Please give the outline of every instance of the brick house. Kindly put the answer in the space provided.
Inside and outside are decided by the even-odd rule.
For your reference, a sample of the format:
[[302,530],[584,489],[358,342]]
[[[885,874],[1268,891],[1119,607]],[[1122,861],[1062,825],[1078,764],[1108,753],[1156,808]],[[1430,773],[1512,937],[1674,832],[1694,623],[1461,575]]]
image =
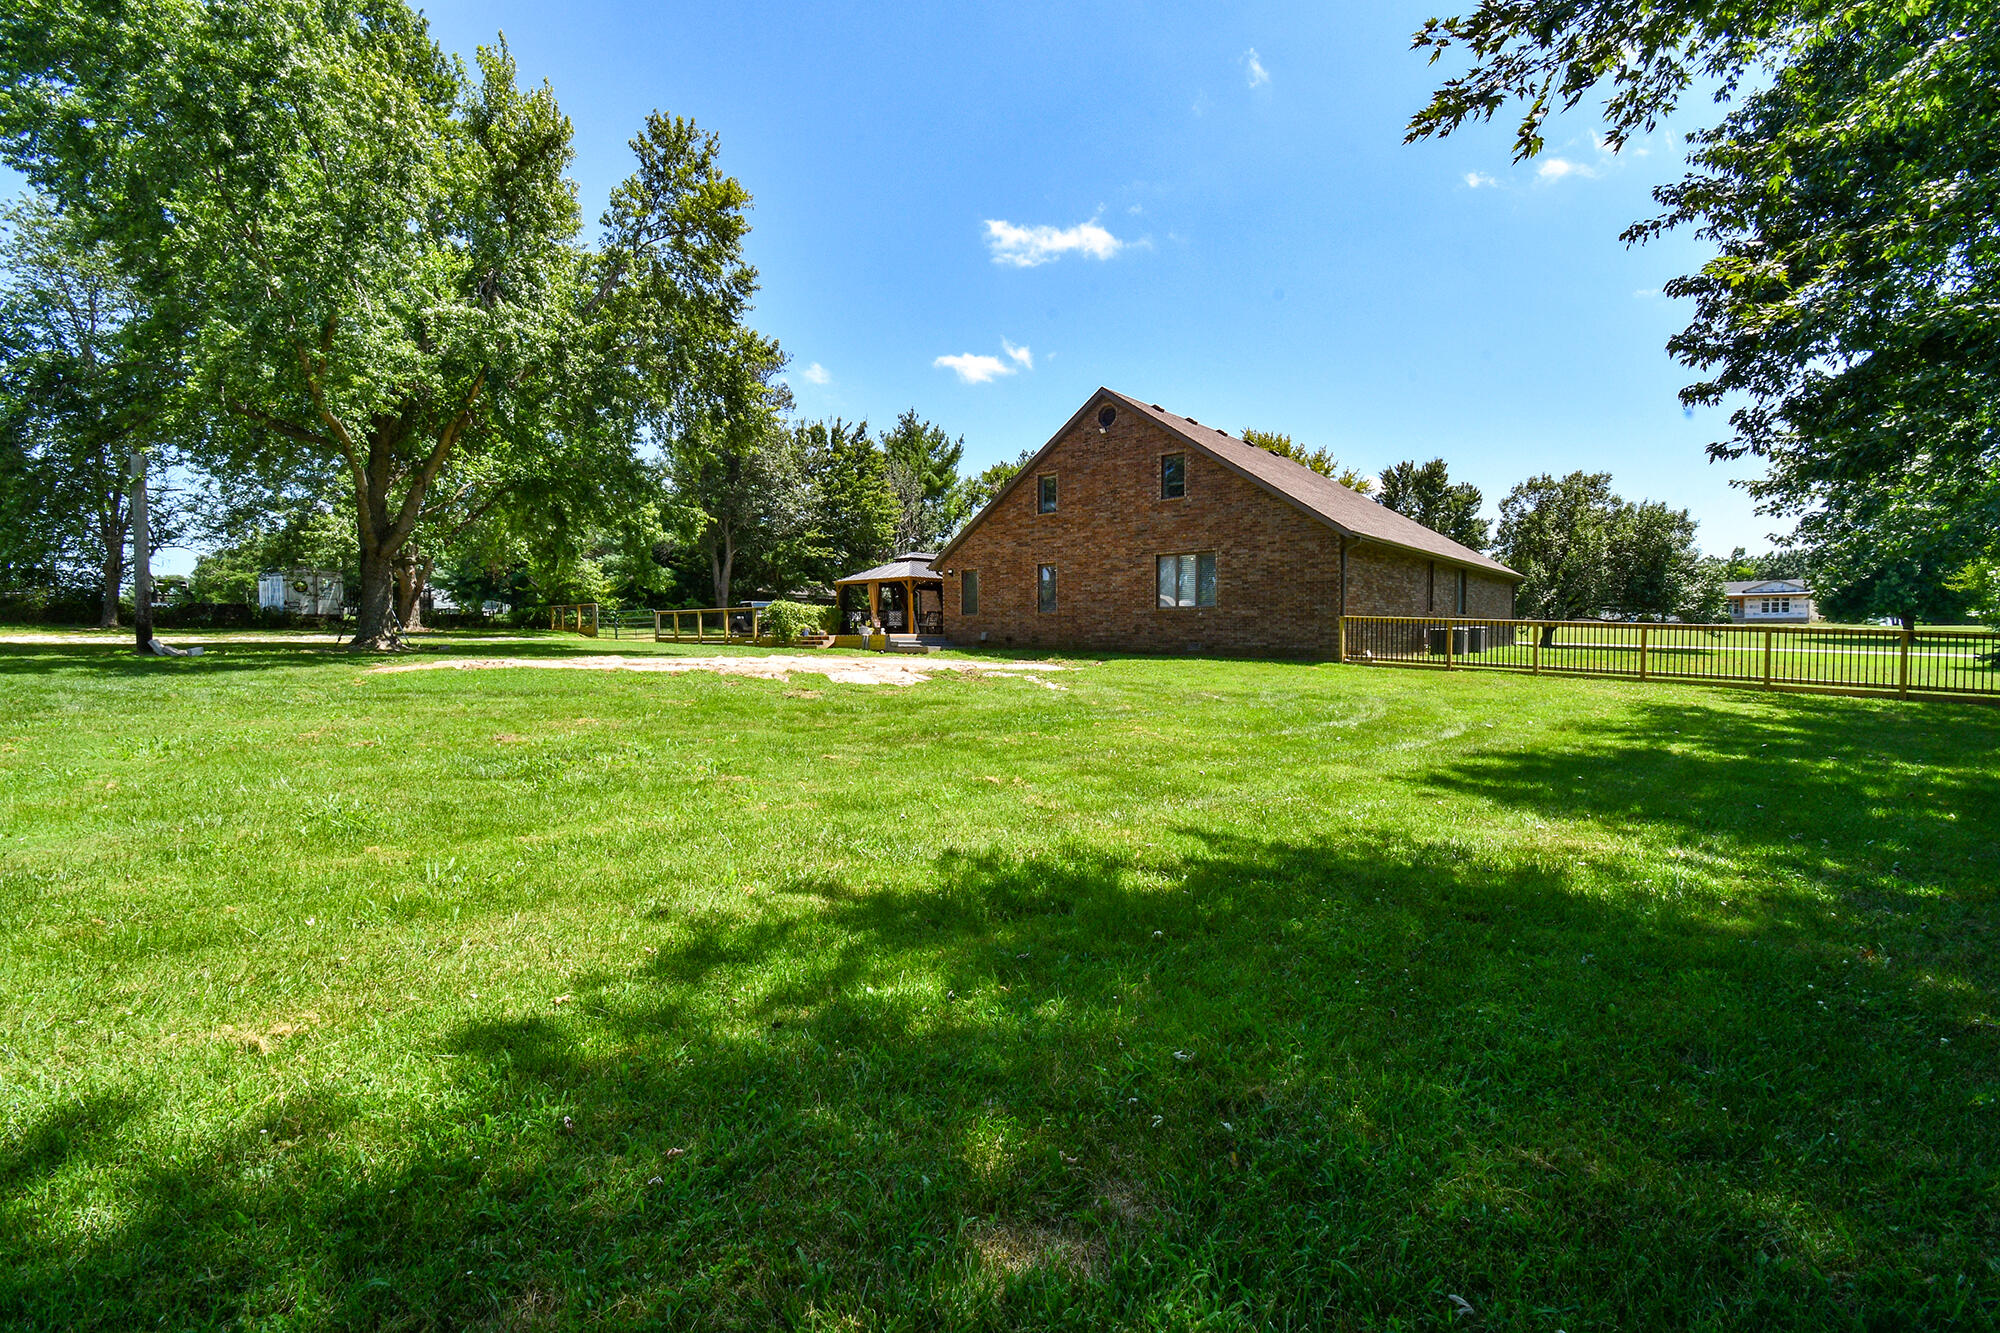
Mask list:
[[1332,656],[1337,650],[1340,615],[1457,615],[1510,618],[1519,574],[1293,461],[1108,389],[1100,389],[931,562],[943,579],[944,635],[957,644],[1040,645],[1166,652],[1207,651]]

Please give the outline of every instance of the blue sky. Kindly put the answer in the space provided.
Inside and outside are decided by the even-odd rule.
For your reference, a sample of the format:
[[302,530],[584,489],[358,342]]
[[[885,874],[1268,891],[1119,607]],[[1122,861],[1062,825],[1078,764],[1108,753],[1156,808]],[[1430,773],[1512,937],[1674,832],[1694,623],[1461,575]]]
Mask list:
[[[756,196],[749,252],[762,277],[755,324],[789,350],[799,412],[885,423],[907,405],[965,438],[972,468],[1041,444],[1100,382],[1224,428],[1283,430],[1372,473],[1399,459],[1442,456],[1494,504],[1514,482],[1540,471],[1610,470],[1620,493],[1691,508],[1707,550],[1765,549],[1772,526],[1729,481],[1749,466],[1709,464],[1702,447],[1724,429],[1718,413],[1684,414],[1674,395],[1690,376],[1662,350],[1686,312],[1657,291],[1702,258],[1691,236],[1628,251],[1616,238],[1623,225],[1652,211],[1647,189],[1677,172],[1679,135],[1672,126],[1614,158],[1596,148],[1586,116],[1556,126],[1541,162],[1510,166],[1508,126],[1496,123],[1441,143],[1402,145],[1402,127],[1438,76],[1407,41],[1432,8],[1399,4],[1141,4],[1133,0],[955,5],[508,3],[430,5],[438,39],[464,54],[504,30],[526,81],[548,79],[576,127],[576,175],[588,221],[631,166],[627,140],[652,108],[687,116],[720,135],[724,165]],[[1681,118],[1688,129],[1715,115],[1704,103]]]

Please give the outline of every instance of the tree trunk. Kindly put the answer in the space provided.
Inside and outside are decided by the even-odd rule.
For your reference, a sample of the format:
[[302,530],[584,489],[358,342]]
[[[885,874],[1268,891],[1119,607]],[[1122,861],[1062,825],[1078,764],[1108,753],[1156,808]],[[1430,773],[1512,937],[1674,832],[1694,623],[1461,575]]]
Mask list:
[[1552,623],[1546,623],[1540,629],[1542,647],[1553,647],[1555,643],[1556,625]]
[[427,556],[419,558],[411,547],[406,546],[394,562],[396,586],[396,614],[404,632],[422,629],[422,598],[427,588],[428,579],[435,557]]
[[393,557],[385,557],[377,551],[367,550],[365,543],[361,556],[361,582],[355,631],[349,647],[359,651],[390,651],[401,648],[400,627],[395,608],[396,576]]
[[132,457],[132,488],[129,513],[132,529],[133,563],[135,582],[135,638],[137,652],[151,654],[151,642],[154,636],[151,610],[150,535],[145,451],[141,448],[135,450]]
[[711,544],[711,563],[713,583],[718,608],[727,608],[730,604],[729,600],[733,568],[733,542],[732,535],[727,527],[719,527]]
[[103,581],[103,594],[99,628],[108,629],[116,628],[119,622],[120,601],[119,597],[125,565],[122,533],[114,549],[107,541],[107,548],[111,553],[106,556],[102,569]]

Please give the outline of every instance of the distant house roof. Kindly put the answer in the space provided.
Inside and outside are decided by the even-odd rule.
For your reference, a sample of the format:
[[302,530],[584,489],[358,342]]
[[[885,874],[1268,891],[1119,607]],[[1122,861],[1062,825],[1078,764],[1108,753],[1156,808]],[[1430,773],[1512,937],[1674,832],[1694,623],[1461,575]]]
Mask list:
[[1483,554],[1442,535],[1297,462],[1115,391],[1100,388],[1042,449],[942,551],[947,556],[1022,479],[1033,472],[1034,463],[1090,409],[1107,398],[1151,420],[1214,461],[1298,509],[1347,535],[1421,553],[1519,581],[1523,576]]
[[1802,580],[1792,579],[1769,579],[1761,580],[1725,583],[1725,595],[1730,597],[1750,595],[1810,595],[1810,590]]
[[836,585],[849,583],[898,580],[914,578],[936,580],[939,576],[931,563],[939,557],[934,552],[906,552],[885,564],[835,580]]

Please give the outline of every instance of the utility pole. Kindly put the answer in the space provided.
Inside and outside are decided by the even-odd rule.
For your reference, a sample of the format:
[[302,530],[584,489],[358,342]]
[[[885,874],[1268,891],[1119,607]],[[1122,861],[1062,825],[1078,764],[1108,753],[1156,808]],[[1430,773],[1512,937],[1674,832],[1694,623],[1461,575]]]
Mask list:
[[130,512],[133,548],[136,649],[141,654],[152,655],[153,628],[151,610],[150,538],[147,496],[147,455],[142,445],[134,448],[132,456]]

